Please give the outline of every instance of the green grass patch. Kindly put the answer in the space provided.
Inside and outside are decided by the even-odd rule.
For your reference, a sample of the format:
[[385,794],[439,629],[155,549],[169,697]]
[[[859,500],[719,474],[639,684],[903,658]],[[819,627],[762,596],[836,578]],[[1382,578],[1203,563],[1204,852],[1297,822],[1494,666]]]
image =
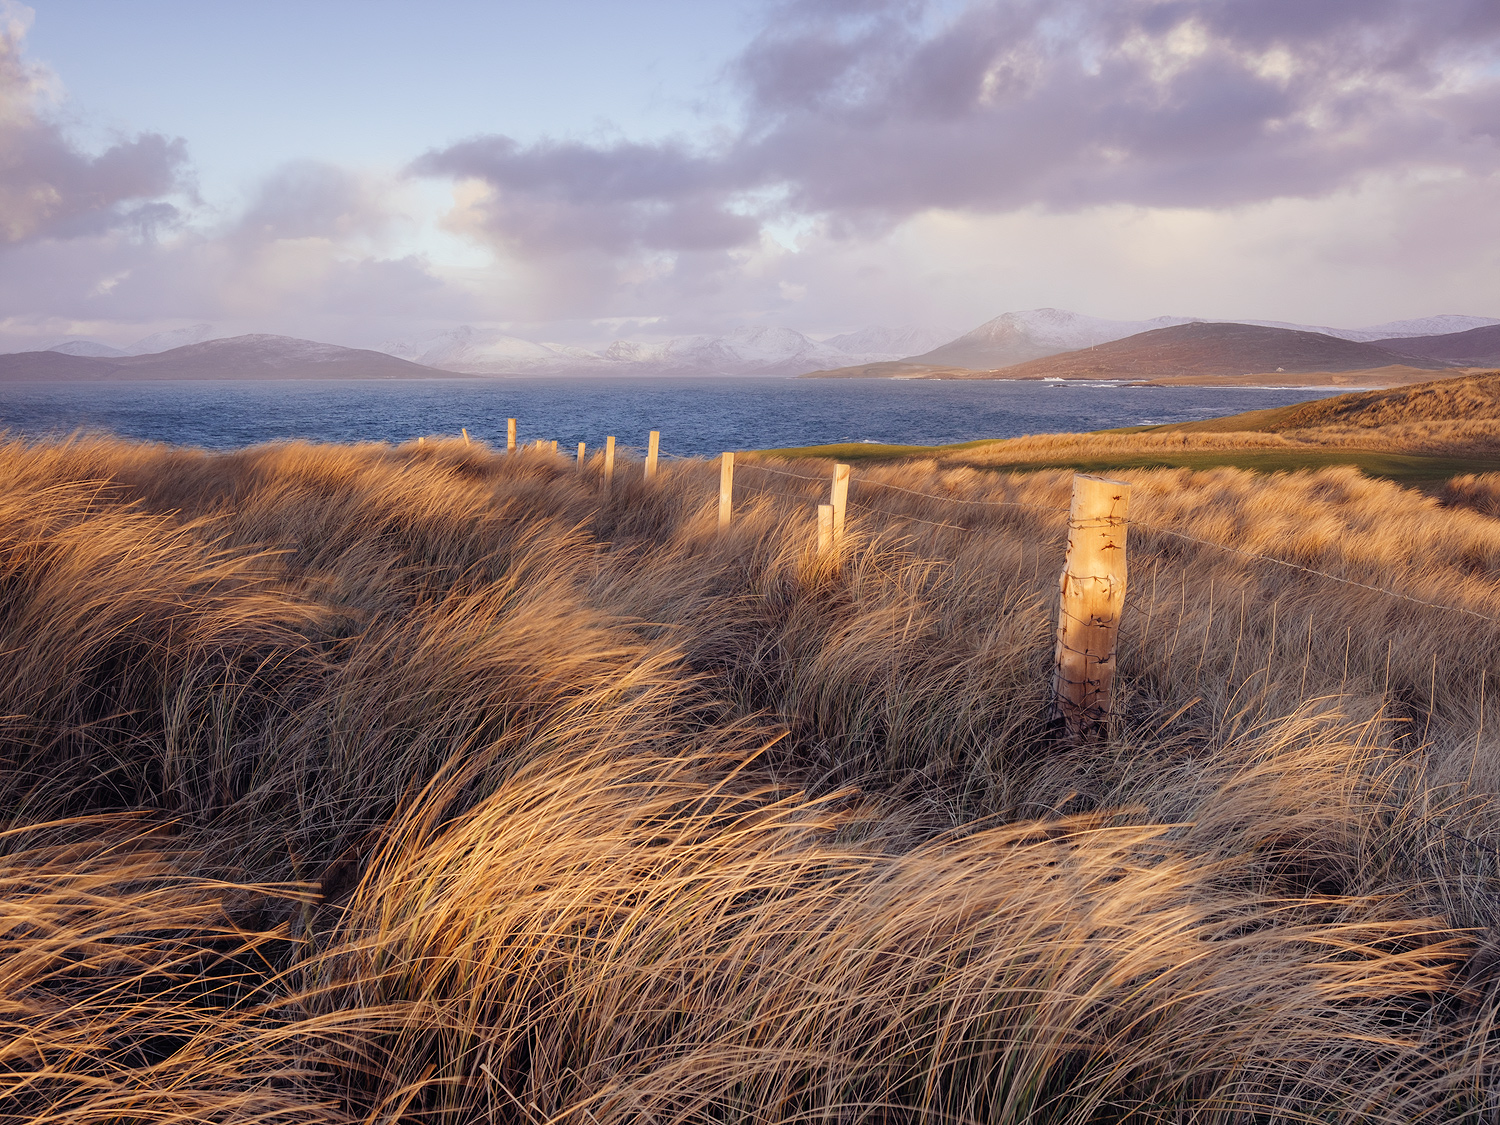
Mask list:
[[1272,432],[1297,427],[1300,417],[1307,413],[1304,408],[1322,405],[1331,400],[1318,400],[1194,421],[1113,428],[1097,431],[1106,434],[1128,434],[1162,432],[1205,433]]
[[952,454],[996,444],[986,440],[949,445],[933,446],[881,445],[858,443],[766,450],[761,452],[788,458],[814,457],[850,462],[888,462],[916,458],[939,458],[951,464],[1004,472],[1023,472],[1062,468],[1097,473],[1131,469],[1183,468],[1198,471],[1227,467],[1262,473],[1309,471],[1350,464],[1368,476],[1416,486],[1439,483],[1457,475],[1500,471],[1500,458],[1395,453],[1355,449],[1325,448],[1302,450],[1227,450],[1125,454],[1113,457],[1063,458],[1001,464],[974,462]]
[[948,453],[990,446],[1003,439],[981,439],[969,442],[935,446],[886,444],[857,442],[814,446],[777,448],[753,451],[774,456],[792,459],[803,458],[822,458],[846,462],[871,462],[933,457]]
[[1309,471],[1350,464],[1368,476],[1416,486],[1440,483],[1460,474],[1500,471],[1500,459],[1390,453],[1352,449],[1318,449],[1305,451],[1260,450],[1195,452],[1176,454],[1148,454],[1110,458],[1082,458],[989,467],[1011,471],[1030,471],[1048,468],[1069,468],[1090,473],[1133,469],[1182,468],[1198,471],[1226,467],[1261,473]]

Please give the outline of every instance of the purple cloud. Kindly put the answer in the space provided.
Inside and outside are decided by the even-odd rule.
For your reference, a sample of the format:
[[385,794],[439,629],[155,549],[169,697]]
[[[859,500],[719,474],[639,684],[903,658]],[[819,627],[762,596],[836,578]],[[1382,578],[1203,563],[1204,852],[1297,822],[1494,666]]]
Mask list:
[[825,218],[832,230],[880,228],[933,208],[995,213],[1030,206],[1067,210],[1103,204],[1217,208],[1284,197],[1314,197],[1357,183],[1369,174],[1432,166],[1484,173],[1499,167],[1500,97],[1500,4],[1482,0],[979,0],[943,24],[931,6],[911,0],[802,0],[780,6],[731,68],[745,105],[742,127],[728,143],[699,152],[677,143],[596,145],[551,142],[525,147],[505,137],[477,138],[424,156],[412,166],[417,174],[480,179],[493,189],[481,217],[489,236],[528,256],[591,251],[616,256],[663,251],[726,249],[754,242],[761,223],[775,211]]
[[496,190],[492,198],[478,205],[489,233],[527,254],[600,250],[617,256],[636,251],[698,251],[726,249],[754,239],[759,223],[726,207],[737,187],[732,171],[719,159],[692,155],[673,144],[619,144],[606,148],[551,142],[523,148],[507,136],[479,137],[421,157],[411,167],[416,174],[482,180]]
[[24,25],[17,19],[0,22],[0,248],[40,238],[70,239],[114,228],[135,227],[147,235],[178,220],[177,209],[160,198],[183,189],[181,177],[186,157],[185,141],[148,133],[116,144],[94,157],[79,151],[37,107],[42,76],[20,56]]

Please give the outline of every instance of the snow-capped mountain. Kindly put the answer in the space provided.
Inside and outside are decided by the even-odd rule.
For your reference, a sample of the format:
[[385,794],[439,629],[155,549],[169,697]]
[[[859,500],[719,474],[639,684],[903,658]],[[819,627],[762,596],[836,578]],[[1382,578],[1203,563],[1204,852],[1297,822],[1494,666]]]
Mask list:
[[90,339],[74,338],[54,345],[43,350],[69,355],[96,358],[111,358],[130,354],[123,350]]
[[379,345],[379,351],[429,366],[470,374],[623,374],[796,375],[825,368],[897,358],[913,342],[920,344],[934,334],[918,328],[873,328],[820,342],[785,327],[746,326],[722,335],[692,335],[651,342],[617,340],[599,351],[552,343],[530,341],[493,330],[462,326],[449,330]]
[[617,341],[604,353],[617,360],[654,366],[666,373],[793,375],[819,369],[832,363],[843,364],[853,362],[844,351],[813,340],[796,331],[781,327],[743,327],[721,336],[703,335],[676,338],[648,347],[629,347],[625,341]]
[[123,349],[88,338],[74,337],[57,342],[41,350],[74,356],[93,358],[114,358],[159,353],[217,338],[213,324],[201,323],[186,328],[163,331],[149,335]]
[[1450,334],[1498,324],[1500,320],[1464,315],[1445,314],[1397,321],[1356,329],[1345,329],[1272,321],[1239,321],[1248,324],[1316,332],[1355,342],[1369,342],[1386,339],[1423,337]]
[[[533,342],[499,332],[464,326],[402,340],[394,340],[378,345],[376,350],[413,362],[452,371],[481,374],[499,374],[548,370],[580,358],[559,347]],[[593,353],[584,353],[591,360]]]
[[[849,355],[891,358],[913,355],[932,349],[951,339],[951,335],[921,326],[907,325],[894,328],[879,326],[869,326],[853,332],[824,338],[820,343]],[[869,359],[862,362],[879,362],[881,359]]]
[[148,335],[124,350],[124,354],[131,355],[156,354],[181,347],[200,343],[217,338],[214,326],[208,323],[200,323],[184,328],[164,331]]

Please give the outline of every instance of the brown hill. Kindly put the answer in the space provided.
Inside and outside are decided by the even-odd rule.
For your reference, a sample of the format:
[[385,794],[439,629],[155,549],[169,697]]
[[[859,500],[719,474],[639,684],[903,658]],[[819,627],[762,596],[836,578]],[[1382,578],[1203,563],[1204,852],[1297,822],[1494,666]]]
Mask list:
[[0,381],[118,381],[123,380],[348,379],[465,378],[452,372],[438,370],[383,353],[266,334],[255,334],[194,344],[155,354],[113,357],[85,357],[52,352],[25,352],[0,355]]
[[1383,347],[1340,339],[1320,333],[1243,324],[1206,322],[1193,323],[1153,330],[1093,347],[1035,360],[970,376],[976,378],[1033,379],[1144,379],[1180,376],[1238,376],[1254,373],[1344,372],[1399,365],[1437,371],[1450,366],[1441,360],[1397,354]]
[[1441,360],[1463,366],[1487,366],[1500,365],[1500,325],[1489,325],[1461,332],[1419,337],[1386,339],[1374,341],[1375,345],[1404,356]]
[[44,382],[97,380],[109,377],[109,360],[51,351],[32,351],[28,352],[0,354],[0,381],[21,381]]
[[1332,427],[1370,429],[1434,422],[1500,422],[1500,371],[1470,376],[1457,376],[1404,387],[1366,391],[1272,409],[1186,423],[1169,424],[1151,428],[1153,432],[1185,432],[1208,433],[1304,431]]

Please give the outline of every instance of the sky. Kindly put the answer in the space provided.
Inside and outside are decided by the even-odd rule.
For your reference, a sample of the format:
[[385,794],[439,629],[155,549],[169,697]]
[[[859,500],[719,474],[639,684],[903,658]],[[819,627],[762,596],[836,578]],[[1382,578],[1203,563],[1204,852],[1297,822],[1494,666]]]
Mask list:
[[1500,316],[1500,3],[1490,0],[549,0],[548,4],[446,0],[259,0],[254,4],[169,0],[0,0],[0,350],[18,350],[79,336],[124,346],[153,332],[209,321],[222,333],[267,331],[365,347],[472,323],[539,340],[585,345],[779,324],[819,337],[880,323],[961,332],[1005,311],[1049,306],[1123,320],[1169,315],[1279,320],[1350,327],[1441,313]]

